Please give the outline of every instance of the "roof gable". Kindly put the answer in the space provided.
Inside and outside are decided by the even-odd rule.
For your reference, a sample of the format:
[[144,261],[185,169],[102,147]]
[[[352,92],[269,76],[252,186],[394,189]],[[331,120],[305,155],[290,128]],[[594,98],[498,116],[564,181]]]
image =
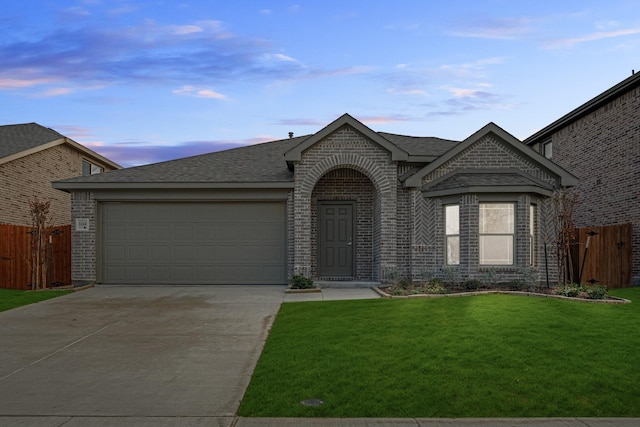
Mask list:
[[546,139],[556,132],[618,98],[636,88],[640,86],[640,73],[636,73],[593,98],[560,118],[550,124],[524,140],[524,144],[529,145],[535,144]]
[[532,161],[533,163],[557,176],[560,180],[562,186],[573,186],[577,184],[577,178],[571,174],[522,143],[512,135],[505,131],[494,123],[490,122],[482,128],[467,138],[433,162],[418,171],[404,182],[404,187],[420,187],[425,176],[441,167],[447,162],[470,147],[477,142],[488,135],[494,135],[507,145],[511,149],[515,152]]
[[285,159],[291,168],[293,162],[300,161],[302,157],[303,152],[342,127],[348,125],[391,153],[391,157],[393,161],[407,161],[409,156],[407,152],[372,130],[348,114],[344,114],[318,132],[309,137],[299,144],[289,150],[285,154]]
[[553,190],[553,185],[516,169],[472,169],[470,170],[456,170],[432,181],[423,187],[422,193],[428,197],[438,197],[452,195],[471,193],[535,193],[551,197]]
[[84,156],[101,162],[109,165],[116,170],[121,168],[118,164],[49,128],[44,127],[36,123],[29,123],[25,124],[21,124],[0,126],[0,165],[62,144],[67,144],[79,152]]

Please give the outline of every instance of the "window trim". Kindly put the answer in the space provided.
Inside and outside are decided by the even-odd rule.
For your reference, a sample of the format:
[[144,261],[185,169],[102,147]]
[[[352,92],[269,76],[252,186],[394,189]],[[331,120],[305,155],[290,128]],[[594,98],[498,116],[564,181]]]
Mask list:
[[536,266],[536,257],[537,253],[536,249],[537,241],[536,236],[538,211],[537,213],[537,206],[534,202],[529,205],[529,253],[530,257],[529,264],[531,266]]
[[[550,140],[543,143],[542,144],[542,153],[541,153],[545,158],[550,159],[553,157],[553,141]],[[548,153],[547,152],[547,147],[549,148]]]
[[[512,201],[483,201],[478,204],[478,262],[480,266],[490,266],[505,267],[514,266],[516,262],[516,249],[517,213],[517,203]],[[491,233],[481,232],[482,214],[482,205],[511,205],[513,218],[512,225],[512,229],[510,233]],[[500,264],[483,262],[481,250],[482,246],[482,236],[511,236],[511,246],[510,250],[511,258],[511,262],[507,264]]]
[[[446,204],[443,208],[444,240],[444,257],[445,265],[450,266],[455,266],[460,265],[460,207],[459,203]],[[447,228],[447,209],[453,207],[457,208],[458,214],[458,228],[456,233],[449,234]],[[458,241],[458,245],[457,262],[451,263],[449,261],[449,239],[457,237]]]
[[[103,167],[92,162],[84,158],[82,160],[82,174],[83,176],[87,176],[96,175],[104,172],[104,167]],[[88,165],[89,170],[89,174],[85,174],[85,164]]]

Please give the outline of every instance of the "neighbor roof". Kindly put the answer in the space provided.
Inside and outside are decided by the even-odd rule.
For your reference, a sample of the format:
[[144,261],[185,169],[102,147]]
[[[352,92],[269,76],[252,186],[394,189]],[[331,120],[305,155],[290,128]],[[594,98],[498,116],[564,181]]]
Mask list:
[[38,147],[45,144],[64,139],[64,136],[53,130],[42,126],[36,123],[28,123],[24,124],[17,124],[0,126],[0,158],[2,158]]
[[534,134],[524,140],[523,143],[527,145],[532,145],[549,138],[552,134],[596,110],[606,104],[628,92],[640,86],[640,73],[635,73],[631,76],[573,110]]
[[116,169],[121,168],[118,164],[108,159],[76,142],[53,130],[40,125],[36,123],[26,123],[0,126],[0,164],[4,163],[62,144],[68,144],[88,157],[105,163]]

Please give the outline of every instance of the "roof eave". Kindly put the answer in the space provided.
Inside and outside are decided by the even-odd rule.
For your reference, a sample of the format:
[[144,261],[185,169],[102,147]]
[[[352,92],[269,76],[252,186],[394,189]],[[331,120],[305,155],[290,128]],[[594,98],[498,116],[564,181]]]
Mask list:
[[290,181],[258,182],[189,182],[185,183],[171,182],[100,182],[71,182],[57,181],[52,183],[52,188],[68,192],[75,191],[112,190],[134,190],[176,189],[294,189],[294,183]]
[[553,191],[548,189],[539,187],[534,185],[509,185],[507,186],[470,186],[439,190],[428,190],[422,191],[423,197],[440,197],[456,195],[469,194],[492,193],[529,193],[542,195],[550,198],[553,194]]
[[598,109],[599,108],[633,89],[640,86],[640,73],[636,73],[597,96],[588,101],[532,135],[522,142],[527,145],[531,145],[545,140],[560,129]]
[[80,144],[69,138],[65,137],[64,141],[87,156],[108,165],[114,169],[122,169],[122,166],[101,155],[94,151]]

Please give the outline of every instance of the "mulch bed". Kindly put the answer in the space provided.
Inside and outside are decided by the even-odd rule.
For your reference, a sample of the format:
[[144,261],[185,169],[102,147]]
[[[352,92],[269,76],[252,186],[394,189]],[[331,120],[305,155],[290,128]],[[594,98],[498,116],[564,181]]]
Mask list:
[[374,291],[383,297],[388,298],[431,298],[446,297],[467,296],[493,294],[505,294],[535,297],[563,299],[587,302],[600,303],[619,304],[630,303],[631,301],[626,299],[607,295],[601,299],[593,299],[581,297],[569,297],[561,295],[557,295],[554,288],[536,288],[525,291],[507,287],[491,288],[485,287],[472,290],[457,288],[446,288],[444,292],[440,293],[429,293],[418,287],[406,289],[391,285],[385,285],[378,287],[374,287]]

